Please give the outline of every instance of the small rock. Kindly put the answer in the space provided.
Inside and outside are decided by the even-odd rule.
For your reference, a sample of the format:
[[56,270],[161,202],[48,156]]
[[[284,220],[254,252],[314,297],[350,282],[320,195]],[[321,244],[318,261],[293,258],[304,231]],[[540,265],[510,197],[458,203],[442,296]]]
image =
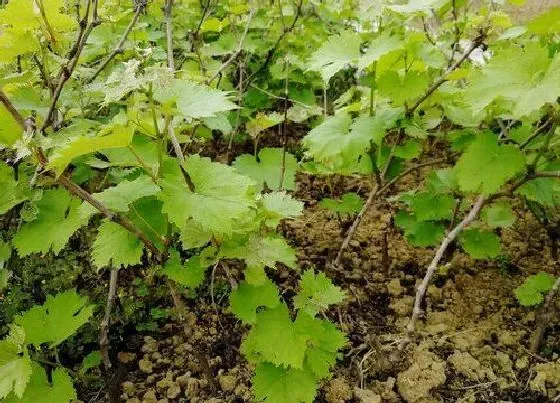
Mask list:
[[399,392],[406,402],[413,403],[419,402],[431,398],[431,390],[436,388],[441,385],[446,381],[445,368],[445,363],[436,354],[424,349],[419,349],[415,351],[411,366],[406,370],[399,373],[397,380],[397,385]]
[[117,357],[119,362],[123,363],[124,364],[128,364],[134,362],[136,359],[136,354],[129,352],[119,352]]
[[138,363],[139,369],[144,373],[149,374],[153,372],[153,366],[152,362],[146,359],[141,359]]
[[466,352],[455,351],[448,359],[448,361],[454,368],[456,372],[463,375],[469,379],[476,381],[481,381],[485,379],[493,380],[495,379],[495,375],[491,369],[484,368],[479,361],[474,358],[470,353]]
[[358,387],[354,388],[354,396],[358,401],[360,403],[381,403],[381,396],[368,389],[366,389],[356,388]]
[[198,396],[200,392],[201,387],[200,382],[201,381],[197,379],[191,377],[187,379],[186,386],[184,394],[186,398],[191,399],[192,399]]
[[158,399],[157,399],[155,391],[153,389],[149,389],[144,395],[143,398],[142,403],[157,403]]
[[220,385],[221,389],[225,392],[230,392],[234,390],[237,384],[237,381],[235,377],[230,375],[223,375],[218,378]]
[[127,399],[125,403],[142,403],[138,398],[134,397],[134,398]]
[[539,391],[545,394],[551,399],[556,397],[560,392],[560,361],[556,362],[541,363],[534,366],[534,370],[536,374],[535,378],[531,380],[529,384],[531,390]]
[[344,378],[335,378],[329,382],[327,389],[326,395],[326,399],[328,403],[342,403],[352,398],[352,391],[348,383]]
[[397,296],[402,294],[404,291],[404,287],[402,287],[399,279],[397,278],[393,278],[387,285],[388,293],[393,296]]
[[129,381],[126,381],[122,383],[122,390],[129,396],[133,396],[135,392],[135,384]]
[[353,248],[359,248],[360,246],[360,242],[357,240],[352,240],[349,242],[349,246]]
[[175,384],[167,389],[167,393],[166,394],[167,398],[171,399],[175,399],[176,398],[180,395],[181,391],[181,388],[177,385]]
[[144,344],[141,349],[142,352],[147,353],[152,353],[158,351],[159,348],[158,343],[153,337],[149,336],[145,336],[144,339]]
[[156,383],[156,387],[158,391],[163,391],[174,386],[178,385],[173,381],[173,377],[171,373],[167,373],[165,377]]
[[166,398],[162,399],[161,399],[156,402],[158,403],[169,403],[168,399]]

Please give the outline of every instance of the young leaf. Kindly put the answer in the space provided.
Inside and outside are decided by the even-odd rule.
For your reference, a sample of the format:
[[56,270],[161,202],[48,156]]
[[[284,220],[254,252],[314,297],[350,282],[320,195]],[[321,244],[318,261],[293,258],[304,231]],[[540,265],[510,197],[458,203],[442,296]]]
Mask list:
[[182,263],[179,254],[176,250],[172,250],[170,256],[165,265],[162,272],[171,279],[181,285],[193,289],[199,286],[203,282],[205,273],[209,266],[215,263],[215,256],[216,250],[212,247],[207,248],[198,255],[193,256],[187,260],[183,265]]
[[255,375],[252,380],[252,389],[256,399],[260,402],[264,400],[268,403],[285,403],[289,402],[298,403],[312,403],[316,394],[316,379],[310,371],[298,369],[287,369],[268,363],[260,363],[255,370]]
[[282,219],[294,219],[301,215],[304,207],[304,203],[294,199],[291,196],[284,192],[274,192],[263,195],[262,201],[264,212],[266,219],[266,225],[271,228],[276,228]]
[[23,395],[32,373],[31,361],[24,346],[25,338],[25,332],[21,327],[15,326],[11,326],[9,334],[5,339],[0,341],[0,399],[3,399],[13,391],[14,395],[21,399]]
[[57,150],[51,158],[47,168],[55,171],[57,176],[61,175],[67,166],[71,163],[73,159],[82,155],[93,153],[101,150],[113,148],[119,148],[128,146],[132,140],[135,128],[118,125],[112,125],[100,132],[98,136],[90,137],[83,136],[70,139],[70,141]]
[[330,370],[335,365],[338,351],[346,344],[347,340],[343,332],[337,329],[335,325],[327,320],[321,320],[313,317],[304,312],[300,312],[296,320],[298,326],[310,336],[306,353],[305,366],[311,369],[317,379],[325,379],[330,377]]
[[71,235],[83,225],[87,224],[87,218],[84,219],[79,212],[80,201],[72,197],[67,191],[62,188],[43,191],[43,198],[35,203],[39,211],[37,218],[33,221],[24,223],[19,231],[15,235],[12,242],[17,251],[20,256],[26,256],[32,253],[39,252],[44,254],[51,250],[56,254],[63,249]]
[[391,30],[385,30],[370,43],[367,52],[361,56],[358,65],[359,69],[364,69],[380,59],[384,55],[393,51],[403,49],[405,44],[400,35],[391,35]]
[[218,113],[238,108],[229,98],[229,94],[219,90],[211,88],[207,86],[184,80],[174,79],[170,86],[165,86],[157,89],[154,93],[154,99],[162,103],[170,103],[174,101],[179,111],[184,117],[191,118],[199,118],[214,117]]
[[328,41],[323,44],[318,50],[313,53],[307,65],[308,69],[320,72],[324,82],[328,83],[331,77],[346,66],[348,64],[358,60],[360,56],[360,50],[361,40],[359,35],[350,31],[345,31],[343,34],[330,37]]
[[126,229],[114,222],[104,219],[99,228],[97,236],[92,246],[91,255],[94,265],[99,269],[108,266],[115,268],[119,268],[139,264],[141,260],[143,252],[143,246],[142,242]]
[[35,306],[21,315],[15,318],[15,323],[23,328],[25,332],[25,343],[32,344],[38,346],[44,343],[48,343],[52,347],[56,346],[75,333],[78,329],[89,321],[94,309],[94,305],[88,305],[88,301],[86,297],[82,297],[74,289],[57,294],[56,296],[49,295],[44,304]]
[[470,228],[463,231],[460,236],[461,247],[474,259],[490,259],[498,257],[501,252],[500,240],[498,236],[492,232],[471,228]]
[[243,352],[248,356],[257,357],[259,361],[268,361],[279,366],[291,367],[299,369],[303,368],[303,364],[309,335],[299,329],[290,317],[290,314],[286,305],[283,303],[274,308],[265,310],[257,314],[256,322],[249,332],[242,345]]
[[455,200],[451,195],[443,194],[439,194],[431,192],[421,192],[412,196],[410,206],[418,221],[447,220],[451,219],[455,205]]
[[543,294],[547,293],[553,286],[557,278],[547,273],[541,272],[539,273],[528,277],[523,284],[515,289],[515,294],[520,304],[524,306],[534,306],[543,302],[544,298]]
[[525,158],[515,145],[499,145],[497,136],[491,133],[486,132],[477,136],[456,164],[455,169],[458,184],[461,190],[465,192],[482,193],[486,195],[494,193],[500,189],[506,182],[517,174],[523,172],[525,168]]
[[312,316],[325,311],[330,305],[339,303],[343,301],[345,297],[345,293],[338,287],[332,284],[331,280],[322,272],[316,275],[314,274],[313,270],[306,270],[302,276],[300,283],[301,290],[294,299],[294,306],[298,309],[300,309]]
[[253,235],[246,242],[240,245],[233,241],[224,243],[221,248],[219,256],[232,259],[242,259],[246,261],[248,267],[266,267],[275,268],[276,262],[280,262],[288,267],[294,269],[296,268],[296,258],[295,251],[287,243],[283,238],[269,237],[264,237],[257,235]]
[[167,214],[170,221],[180,228],[184,227],[189,219],[198,224],[203,231],[212,233],[217,236],[230,236],[239,221],[250,214],[255,205],[254,190],[254,182],[250,179],[237,173],[233,168],[223,164],[211,162],[208,158],[202,158],[197,155],[192,155],[185,161],[185,168],[194,187],[194,191],[191,191],[182,177],[178,178],[176,174],[166,174],[161,182],[162,190],[157,196],[163,203],[163,212]]
[[512,226],[516,221],[516,217],[512,210],[510,205],[505,202],[496,202],[491,205],[484,208],[481,214],[481,216],[491,228],[508,228]]
[[408,214],[401,210],[395,217],[395,224],[404,230],[407,241],[413,246],[422,247],[426,247],[438,245],[444,237],[445,227],[440,223],[429,221],[419,221],[414,214]]
[[[112,187],[107,189],[102,192],[91,194],[94,198],[102,203],[111,210],[118,212],[128,212],[130,204],[136,200],[148,196],[156,195],[161,189],[153,182],[151,178],[145,175],[142,175],[131,181],[125,180]],[[87,202],[83,202],[79,212],[83,215],[87,217],[98,211]]]
[[320,201],[319,204],[320,206],[336,213],[349,215],[356,214],[362,209],[363,204],[363,200],[358,194],[350,192],[343,195],[340,200],[326,198]]
[[252,285],[244,282],[240,284],[238,288],[231,293],[230,298],[230,311],[245,323],[252,324],[256,322],[257,316],[257,311],[260,307],[275,308],[279,303],[278,287],[268,278],[262,285]]
[[[232,163],[238,172],[251,178],[257,182],[260,191],[262,191],[264,183],[271,190],[277,191],[281,188],[280,184],[283,155],[282,149],[278,148],[264,148],[260,150],[258,161],[253,155],[245,154],[241,155]],[[288,190],[295,190],[295,176],[298,164],[296,159],[291,153],[286,153],[285,160],[285,164],[284,179],[282,188]]]
[[4,162],[0,160],[0,183],[2,186],[2,192],[0,195],[0,215],[5,213],[16,205],[28,199],[30,195],[30,188],[26,182],[25,184],[26,177],[20,178],[17,182],[14,177],[14,170]]
[[41,366],[34,364],[32,370],[32,376],[23,396],[20,398],[10,395],[3,403],[25,403],[29,402],[38,403],[69,403],[77,398],[77,394],[73,386],[72,380],[64,368],[56,368],[52,373],[52,383],[49,382],[45,371]]

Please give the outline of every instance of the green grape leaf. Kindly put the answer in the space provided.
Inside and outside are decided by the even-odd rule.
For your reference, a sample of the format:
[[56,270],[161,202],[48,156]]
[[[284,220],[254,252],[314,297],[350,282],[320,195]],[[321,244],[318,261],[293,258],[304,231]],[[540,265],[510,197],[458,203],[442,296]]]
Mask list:
[[247,132],[252,138],[256,138],[260,133],[267,129],[275,126],[283,122],[284,118],[280,113],[275,112],[268,114],[262,112],[258,112],[255,118],[250,118],[246,125]]
[[69,403],[77,398],[77,394],[74,388],[72,379],[64,368],[56,368],[52,373],[52,383],[49,383],[45,370],[41,366],[34,364],[32,369],[32,373],[30,381],[20,399],[11,394],[3,403],[25,403],[29,402],[38,403]]
[[551,290],[555,283],[556,278],[548,273],[541,272],[539,273],[528,277],[524,282],[524,283],[515,289],[515,295],[519,302],[523,306],[536,306],[544,301],[544,294]]
[[[551,60],[548,55],[548,50],[537,43],[530,42],[524,44],[522,51],[517,47],[509,47],[494,55],[488,64],[478,73],[474,74],[470,84],[464,92],[464,100],[474,114],[478,114],[495,100],[505,100],[512,103],[512,113],[514,117],[519,118],[526,116],[548,103],[554,103],[560,90],[560,58],[558,54]],[[517,63],[511,63],[511,60],[517,60]]]
[[525,158],[518,148],[513,145],[499,145],[497,136],[491,133],[486,132],[477,136],[456,164],[455,171],[459,188],[464,192],[468,192],[481,193],[485,195],[489,195],[497,191],[510,179],[525,170]]
[[397,35],[391,35],[390,30],[385,30],[369,44],[368,49],[361,57],[358,63],[359,69],[363,69],[369,66],[373,63],[377,61],[386,54],[394,51],[403,49],[405,44],[401,37]]
[[264,212],[266,225],[271,228],[276,228],[282,219],[294,219],[301,215],[304,207],[304,203],[294,199],[288,194],[284,192],[274,192],[263,195],[262,200],[262,204]]
[[130,220],[144,233],[149,240],[151,240],[158,249],[163,250],[164,244],[163,239],[166,237],[168,228],[168,222],[162,211],[162,207],[163,203],[152,196],[148,197],[145,197],[134,202],[129,215]]
[[505,202],[496,202],[491,205],[484,208],[481,214],[481,216],[490,228],[508,228],[512,226],[515,222],[517,218],[512,210],[511,206]]
[[490,259],[498,257],[501,253],[500,238],[493,232],[471,228],[470,228],[463,231],[460,236],[460,242],[463,249],[474,259]]
[[343,332],[337,329],[335,325],[327,320],[322,320],[313,317],[304,312],[300,312],[296,320],[299,328],[310,336],[306,353],[305,363],[304,367],[308,367],[313,372],[317,379],[325,379],[330,377],[330,370],[335,365],[338,351],[346,344],[347,340]]
[[12,325],[9,333],[6,338],[0,341],[0,400],[9,395],[12,391],[15,396],[21,398],[23,395],[32,373],[31,361],[27,352],[24,346],[25,338],[25,331],[20,327]]
[[[95,199],[102,203],[111,210],[117,212],[128,212],[130,204],[139,199],[148,196],[156,195],[161,189],[153,182],[151,178],[145,175],[142,175],[131,181],[126,180],[121,182],[116,185],[101,192],[92,194]],[[83,216],[88,217],[97,212],[97,209],[85,201],[80,208],[80,212]]]
[[52,347],[58,345],[74,334],[82,326],[88,322],[93,313],[94,309],[94,305],[88,305],[88,299],[79,295],[74,289],[57,294],[56,296],[49,295],[43,305],[37,305],[15,318],[15,323],[23,328],[25,332],[25,342],[37,346],[47,342]]
[[248,267],[267,267],[274,268],[278,261],[290,268],[295,269],[297,260],[294,249],[290,247],[283,238],[267,236],[253,235],[244,244],[239,244],[235,241],[224,242],[220,251],[220,257],[234,259],[241,259],[246,261]]
[[12,242],[17,251],[20,256],[26,256],[32,253],[39,252],[44,254],[52,250],[56,255],[63,249],[71,235],[83,225],[87,224],[87,219],[84,219],[79,213],[79,207],[81,203],[78,199],[73,198],[67,191],[61,188],[44,191],[42,199],[36,202],[39,213],[34,221],[24,223],[21,228],[15,235]]
[[414,214],[409,214],[403,211],[399,211],[395,217],[395,223],[398,227],[403,229],[407,240],[412,246],[421,247],[426,247],[438,245],[444,237],[445,231],[445,227],[440,223],[429,221],[419,221]]
[[91,257],[94,265],[99,269],[106,267],[120,268],[135,265],[141,262],[143,251],[143,244],[137,237],[117,223],[104,219],[99,228],[98,233],[93,243],[91,251]]
[[191,257],[182,265],[179,253],[175,250],[171,250],[170,257],[165,264],[162,272],[164,274],[175,282],[183,286],[193,289],[199,286],[203,282],[206,270],[210,266],[216,262],[216,249],[212,247],[208,247],[199,254]]
[[312,316],[327,310],[329,306],[343,301],[345,297],[345,293],[338,287],[334,285],[330,279],[326,277],[325,273],[314,274],[313,270],[308,270],[303,273],[300,283],[301,290],[294,299],[294,306]]
[[417,13],[428,14],[432,12],[432,10],[437,10],[443,7],[448,1],[446,0],[409,0],[406,4],[398,5],[391,5],[387,8],[399,13],[406,14]]
[[3,191],[0,195],[0,214],[3,214],[18,204],[28,199],[31,193],[29,185],[26,182],[26,176],[20,177],[17,182],[14,177],[14,170],[4,162],[0,160],[0,183],[2,186]]
[[548,35],[558,33],[560,32],[560,7],[554,7],[530,21],[527,25],[528,31],[535,34],[544,35]]
[[112,125],[104,129],[96,136],[86,137],[88,136],[73,137],[65,144],[56,150],[51,158],[47,168],[55,171],[56,175],[60,176],[71,162],[77,157],[106,149],[126,147],[131,143],[134,132],[134,127],[127,127],[119,125]]
[[558,186],[558,179],[554,178],[535,178],[525,183],[517,189],[516,193],[520,194],[530,200],[541,204],[548,207],[553,207],[560,204],[560,194]]
[[279,366],[291,367],[299,369],[303,368],[303,364],[307,347],[307,343],[310,339],[309,335],[302,331],[292,320],[288,309],[286,305],[283,303],[272,309],[267,309],[258,313],[256,321],[243,342],[242,347],[243,352],[250,357],[254,357],[261,361],[268,361]]
[[413,70],[410,71],[404,75],[400,75],[396,70],[388,70],[379,75],[381,76],[376,80],[380,93],[393,101],[393,105],[398,106],[403,105],[405,101],[420,97],[428,86],[430,82],[430,78],[426,73]]
[[264,400],[268,403],[284,403],[288,402],[299,403],[313,403],[316,393],[316,379],[310,371],[298,369],[287,369],[268,363],[260,363],[255,370],[255,375],[252,380],[252,389],[256,399],[260,402]]
[[267,279],[262,285],[253,285],[243,282],[230,295],[230,311],[238,317],[242,322],[252,324],[256,322],[257,316],[257,310],[261,307],[274,308],[279,305],[279,299],[278,288],[271,280]]
[[211,241],[213,235],[212,232],[203,229],[201,225],[197,222],[193,220],[189,220],[180,230],[180,238],[182,245],[184,249],[190,249],[202,247]]
[[182,116],[189,118],[204,118],[217,116],[218,113],[238,108],[229,98],[229,94],[225,92],[207,86],[184,80],[174,79],[170,85],[163,86],[154,91],[154,99],[162,103],[168,103],[175,102],[178,110]]
[[345,113],[341,113],[337,115],[328,117],[323,123],[314,128],[303,138],[302,143],[308,150],[307,155],[313,158],[317,162],[333,167],[345,166],[355,161],[358,156],[362,154],[369,148],[377,130],[384,131],[384,126],[379,126],[375,117],[363,116],[356,119],[353,124],[349,115]]
[[346,214],[350,215],[359,213],[363,206],[363,200],[359,195],[355,193],[350,192],[343,195],[340,200],[326,198],[320,201],[319,204],[322,207],[339,214]]
[[410,204],[410,208],[414,213],[418,221],[425,221],[450,220],[453,214],[453,211],[455,207],[455,200],[451,195],[443,194],[439,194],[427,191],[428,192],[420,192],[412,196]]
[[328,83],[331,77],[347,65],[356,61],[360,58],[360,50],[361,40],[359,35],[350,31],[346,31],[339,35],[331,36],[321,47],[312,54],[307,66],[309,70],[321,72],[321,76],[324,82]]
[[281,148],[262,148],[258,155],[258,159],[249,154],[240,155],[233,163],[238,172],[253,179],[258,183],[259,191],[262,191],[264,183],[271,190],[277,191],[282,189],[291,190],[295,190],[295,176],[298,164],[296,159],[291,153],[286,153],[283,186],[280,185],[283,155],[282,157],[283,152]]
[[[10,147],[14,145],[14,143],[22,137],[23,130],[19,124],[5,107],[3,104],[0,107],[0,148],[2,148],[1,146]],[[0,48],[2,48],[2,39],[5,38],[5,30],[2,36],[0,36]],[[0,54],[0,60],[2,57]]]
[[231,236],[234,229],[243,218],[249,216],[256,205],[254,194],[254,183],[251,179],[237,173],[235,169],[226,165],[212,162],[207,158],[203,158],[197,155],[190,155],[185,162],[185,168],[194,186],[194,192],[190,190],[183,178],[171,173],[166,174],[161,182],[162,190],[157,196],[163,203],[163,212],[168,215],[170,221],[182,229],[191,218],[204,232],[210,232],[216,236]]

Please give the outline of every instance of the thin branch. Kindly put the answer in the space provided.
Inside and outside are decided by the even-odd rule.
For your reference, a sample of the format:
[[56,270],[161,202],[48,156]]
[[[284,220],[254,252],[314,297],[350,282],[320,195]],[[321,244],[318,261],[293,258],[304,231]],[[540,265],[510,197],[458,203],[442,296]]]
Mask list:
[[110,344],[108,335],[110,322],[110,318],[117,289],[118,276],[119,268],[111,268],[110,273],[109,287],[104,316],[100,324],[99,337],[100,352],[103,360],[105,370],[108,374],[112,366],[109,354],[109,348]]
[[284,93],[284,103],[283,120],[280,125],[280,133],[282,140],[282,160],[280,178],[279,186],[279,190],[283,190],[284,186],[286,166],[286,158],[287,136],[286,124],[288,117],[287,115],[288,111],[289,80],[288,68],[289,66],[287,56],[285,62],[285,72],[286,70]]
[[239,41],[238,45],[236,49],[232,55],[227,59],[210,79],[206,80],[206,84],[208,85],[214,80],[219,77],[222,73],[238,56],[242,50],[243,44],[247,35],[249,28],[251,22],[256,10],[252,9],[249,14],[247,22],[243,33]]
[[282,33],[277,40],[275,44],[268,52],[264,62],[256,71],[247,78],[246,83],[246,89],[250,85],[256,76],[262,71],[266,70],[271,62],[280,44],[288,33],[290,33],[294,28],[301,14],[302,4],[303,6],[303,0],[299,0],[295,13],[295,17],[289,27],[284,28]]
[[105,59],[98,67],[94,74],[86,80],[86,84],[93,82],[98,76],[115,57],[123,52],[124,52],[124,45],[129,35],[138,21],[140,15],[143,11],[145,6],[144,4],[139,4],[136,8],[135,14],[125,30],[122,35],[118,43],[114,49]]
[[477,217],[486,200],[484,196],[480,195],[477,199],[473,207],[467,215],[454,229],[450,231],[442,242],[430,264],[424,277],[416,293],[414,306],[412,315],[407,327],[407,338],[410,339],[410,337],[415,331],[416,327],[416,323],[421,313],[421,305],[425,295],[428,286],[447,248],[463,230],[466,227],[472,223]]
[[336,269],[340,266],[343,254],[347,249],[351,240],[352,240],[365,214],[371,206],[374,200],[386,192],[392,186],[402,179],[404,177],[414,171],[427,166],[436,165],[447,162],[449,158],[440,158],[415,165],[410,167],[381,187],[377,186],[369,193],[368,198],[361,211],[359,212],[351,226],[339,250],[333,265]]
[[[67,60],[61,67],[57,79],[58,84],[54,92],[51,103],[44,122],[40,130],[42,133],[53,123],[56,106],[62,92],[64,86],[72,75],[77,65],[80,56],[90,34],[94,28],[100,24],[100,21],[98,15],[98,0],[89,0],[84,17],[80,22],[80,31],[77,39],[67,56]],[[90,9],[91,8],[92,14],[91,23],[87,23]]]
[[6,95],[2,89],[0,89],[0,101],[20,126],[24,129],[25,129],[24,119],[22,115],[20,114]]
[[558,126],[558,118],[555,118],[548,133],[546,137],[544,146],[542,147],[541,147],[532,163],[529,167],[529,172],[530,172],[534,171],[537,167],[540,160],[544,154],[548,151],[550,144],[551,140],[555,133]]
[[560,178],[560,171],[543,171],[541,172],[537,172],[532,175],[535,177],[543,177],[556,178]]
[[541,130],[545,128],[547,126],[553,121],[553,117],[549,117],[544,123],[536,128],[533,132],[523,143],[518,146],[522,150],[528,146],[534,139],[542,133]]
[[541,344],[544,337],[545,331],[547,326],[553,318],[552,317],[553,306],[553,302],[560,288],[560,277],[558,277],[553,286],[547,295],[544,303],[538,315],[537,323],[537,327],[534,332],[531,338],[531,342],[530,351],[535,354],[537,354]]
[[468,59],[472,52],[476,49],[482,44],[485,37],[486,36],[484,32],[481,32],[472,42],[467,50],[463,54],[461,58],[448,67],[445,71],[425,92],[411,107],[407,107],[406,116],[411,117],[419,106],[428,98],[443,84],[447,81],[447,78],[451,72],[455,71],[458,68]]

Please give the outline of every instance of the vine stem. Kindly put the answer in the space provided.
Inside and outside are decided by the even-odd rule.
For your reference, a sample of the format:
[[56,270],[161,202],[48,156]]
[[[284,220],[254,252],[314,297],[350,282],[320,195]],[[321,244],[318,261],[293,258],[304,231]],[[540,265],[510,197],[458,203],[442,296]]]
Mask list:
[[[56,106],[62,92],[64,86],[72,75],[77,65],[80,56],[89,36],[94,28],[100,24],[101,22],[98,16],[98,0],[89,0],[87,4],[85,15],[80,22],[80,30],[76,41],[67,56],[67,61],[60,68],[56,82],[58,83],[53,95],[50,106],[43,124],[40,129],[40,132],[43,132],[53,123]],[[91,23],[88,23],[90,8],[92,13]]]
[[109,373],[112,366],[109,354],[109,348],[110,344],[108,334],[112,309],[116,294],[117,288],[119,269],[113,268],[110,272],[109,288],[107,298],[104,316],[100,324],[99,339],[100,351],[106,373]]
[[256,10],[252,9],[249,14],[247,22],[243,33],[239,41],[238,45],[236,49],[232,54],[220,67],[216,72],[210,79],[206,80],[206,84],[208,85],[222,74],[222,73],[237,57],[241,53],[243,45],[249,29],[249,27]]
[[[173,74],[175,71],[175,67],[173,51],[173,31],[172,27],[173,19],[172,21],[173,4],[174,0],[166,0],[165,13],[166,28],[167,48],[167,60],[169,69]],[[171,115],[167,115],[166,120],[167,132],[172,144],[175,153],[182,163],[185,159],[181,146],[175,133],[175,132]]]
[[123,46],[132,30],[138,21],[140,15],[143,11],[145,6],[141,4],[136,7],[135,14],[122,35],[118,43],[112,52],[105,59],[99,66],[92,76],[86,80],[86,84],[93,82],[98,76],[106,67],[117,55],[122,53],[124,50]]
[[552,318],[553,310],[553,302],[560,288],[560,277],[558,277],[553,286],[546,296],[545,302],[539,312],[537,322],[537,326],[535,330],[532,335],[531,340],[530,350],[532,354],[537,354],[543,340],[546,328]]
[[377,198],[383,194],[404,177],[414,171],[423,167],[445,163],[449,158],[440,158],[415,165],[410,167],[384,185],[382,186],[376,185],[369,194],[366,202],[352,224],[339,250],[333,265],[336,269],[340,266],[343,254],[347,249],[351,240],[352,240],[365,214]]
[[440,245],[430,264],[424,277],[420,285],[417,289],[412,316],[407,326],[407,340],[415,332],[416,324],[421,313],[421,304],[424,298],[428,286],[434,274],[437,267],[449,245],[450,245],[463,230],[466,227],[472,223],[477,217],[486,200],[485,196],[480,195],[477,199],[474,205],[466,217],[449,232]]

